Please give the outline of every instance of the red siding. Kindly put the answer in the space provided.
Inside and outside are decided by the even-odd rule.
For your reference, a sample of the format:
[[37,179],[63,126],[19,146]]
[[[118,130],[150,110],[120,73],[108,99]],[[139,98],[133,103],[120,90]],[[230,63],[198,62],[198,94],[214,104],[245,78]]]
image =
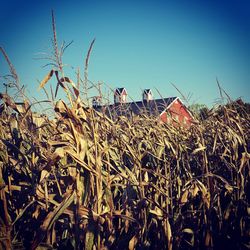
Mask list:
[[186,107],[182,104],[180,100],[177,99],[177,100],[172,103],[168,110],[167,110],[161,114],[161,120],[166,123],[172,123],[172,122],[176,124],[178,123],[182,125],[182,126],[189,127],[191,124],[193,119],[189,112],[187,111]]

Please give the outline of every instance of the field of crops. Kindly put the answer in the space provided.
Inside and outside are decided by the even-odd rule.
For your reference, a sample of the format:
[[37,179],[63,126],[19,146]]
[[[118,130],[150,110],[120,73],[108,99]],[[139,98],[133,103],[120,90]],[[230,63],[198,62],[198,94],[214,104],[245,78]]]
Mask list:
[[[21,107],[7,94],[1,93],[0,128],[0,239],[1,249],[227,249],[249,249],[250,181],[249,177],[250,141],[250,117],[249,106],[241,101],[233,102],[210,111],[207,119],[186,129],[176,126],[161,124],[155,119],[144,116],[136,117],[132,120],[122,117],[114,121],[84,105],[80,98],[79,91],[67,77],[59,79],[69,97],[69,104],[61,100],[54,103],[54,120],[33,112],[30,103],[26,100]],[[53,73],[52,71],[40,85],[44,86]]]
[[[228,104],[210,110],[202,121],[197,121],[189,128],[159,123],[158,119],[144,115],[131,118],[121,117],[115,121],[96,111],[87,104],[81,86],[87,89],[88,77],[88,62],[94,40],[91,44],[86,58],[83,78],[78,71],[76,84],[63,73],[62,55],[67,45],[59,48],[57,41],[54,17],[52,12],[53,44],[52,64],[55,66],[40,84],[40,88],[44,89],[53,112],[49,117],[40,112],[33,112],[36,104],[27,98],[21,85],[18,76],[5,51],[0,47],[2,53],[10,69],[11,84],[5,85],[6,91],[0,94],[0,249],[130,249],[250,249],[250,110],[249,105],[240,100],[236,101],[229,100]],[[65,91],[65,101],[56,98],[58,90]],[[56,83],[56,88],[45,89],[49,80]],[[8,94],[13,86],[16,91],[13,95]]]

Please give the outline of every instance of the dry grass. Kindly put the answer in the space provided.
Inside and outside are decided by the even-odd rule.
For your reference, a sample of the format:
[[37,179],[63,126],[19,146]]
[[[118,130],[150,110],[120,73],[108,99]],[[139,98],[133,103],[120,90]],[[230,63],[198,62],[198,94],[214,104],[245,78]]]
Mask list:
[[[40,84],[52,105],[54,119],[32,112],[32,104],[26,99],[15,70],[4,50],[0,48],[9,65],[13,83],[22,98],[22,105],[6,93],[0,93],[0,249],[173,249],[249,249],[250,179],[250,153],[250,116],[249,105],[239,101],[211,110],[207,119],[186,129],[165,124],[159,124],[157,120],[144,116],[137,117],[132,120],[122,117],[114,121],[88,107],[86,100],[81,99],[80,83],[83,85],[83,95],[87,93],[89,58],[94,42],[91,43],[85,62],[85,72],[82,80],[79,69],[77,73],[77,84],[64,75],[62,57],[66,46],[58,47],[54,16],[52,13],[53,40],[54,52],[51,57],[53,68]],[[69,105],[61,100],[56,101],[57,92],[60,87],[68,98]],[[48,82],[53,80],[54,74],[56,82],[55,95],[51,86],[51,97],[45,89]]]
[[[1,248],[30,249],[40,248],[51,249],[55,246],[59,249],[173,249],[216,249],[231,246],[241,249],[249,248],[249,139],[250,115],[244,103],[236,102],[212,111],[209,118],[187,130],[167,125],[159,125],[157,121],[144,116],[131,120],[124,117],[115,122],[90,108],[84,107],[77,89],[71,81],[57,76],[58,83],[71,97],[71,106],[66,105],[63,101],[58,101],[55,106],[55,120],[50,120],[32,113],[29,103],[24,104],[22,111],[10,96],[1,93],[0,133],[1,217]],[[50,73],[48,79],[54,74]]]

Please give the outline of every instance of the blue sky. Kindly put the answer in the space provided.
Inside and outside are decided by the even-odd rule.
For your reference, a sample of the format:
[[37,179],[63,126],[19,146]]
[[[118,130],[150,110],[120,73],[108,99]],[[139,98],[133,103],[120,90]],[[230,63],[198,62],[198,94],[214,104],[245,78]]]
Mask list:
[[[157,88],[163,97],[179,95],[170,83],[174,83],[186,96],[192,94],[191,103],[202,103],[212,106],[220,96],[216,82],[217,76],[221,85],[233,99],[241,97],[246,101],[250,102],[249,86],[250,78],[250,6],[249,0],[231,1],[161,1],[157,0],[133,1],[100,1],[94,0],[90,1],[25,1],[1,0],[0,5],[0,44],[7,52],[29,94],[39,99],[44,99],[43,93],[37,91],[38,83],[49,71],[50,67],[42,68],[49,61],[34,60],[39,52],[47,52],[51,51],[52,30],[51,25],[51,8],[55,11],[58,41],[75,42],[65,51],[64,62],[69,65],[64,70],[75,80],[74,70],[78,67],[83,71],[85,57],[91,41],[96,38],[89,65],[89,79],[95,82],[103,82],[112,88],[125,86],[133,100],[141,99],[141,90],[145,88],[152,88],[156,98],[158,97]],[[8,69],[5,61],[0,55],[0,76],[8,74]],[[4,89],[1,81],[0,92]],[[56,83],[53,79],[51,85]]]

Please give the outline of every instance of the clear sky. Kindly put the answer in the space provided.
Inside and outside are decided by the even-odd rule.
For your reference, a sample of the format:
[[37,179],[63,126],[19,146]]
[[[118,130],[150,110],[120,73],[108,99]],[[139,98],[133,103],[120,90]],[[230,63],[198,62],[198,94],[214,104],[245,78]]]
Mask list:
[[[54,0],[46,1],[26,1],[0,0],[0,46],[4,47],[29,93],[37,98],[42,97],[42,92],[37,92],[38,82],[50,71],[50,67],[42,68],[49,61],[34,60],[39,52],[47,52],[51,51],[52,30],[51,25],[51,9],[54,9],[59,42],[73,40],[72,45],[65,51],[64,62],[69,65],[65,72],[70,72],[72,78],[77,79],[72,73],[78,66],[83,70],[85,57],[91,41],[96,38],[89,64],[89,79],[95,82],[101,81],[113,88],[118,87],[126,87],[131,97],[136,100],[141,99],[141,90],[150,87],[158,98],[156,87],[164,97],[179,95],[170,83],[174,83],[185,95],[192,94],[191,102],[203,103],[210,106],[214,104],[219,96],[216,80],[217,76],[221,85],[233,99],[241,97],[246,101],[250,102],[250,1],[246,0],[224,1],[167,1],[152,0],[102,1],[93,0],[71,1]],[[0,54],[0,76],[8,74],[8,67]],[[0,91],[4,90],[1,80]]]

